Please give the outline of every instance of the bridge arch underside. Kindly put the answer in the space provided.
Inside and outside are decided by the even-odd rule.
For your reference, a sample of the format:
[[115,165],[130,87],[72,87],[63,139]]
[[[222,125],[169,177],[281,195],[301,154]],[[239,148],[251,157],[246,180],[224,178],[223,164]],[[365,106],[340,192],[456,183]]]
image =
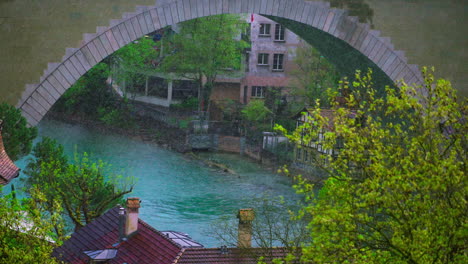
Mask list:
[[332,35],[321,30],[299,22],[287,19],[269,16],[265,16],[272,20],[283,25],[315,48],[331,63],[336,67],[341,76],[347,76],[349,81],[353,81],[356,70],[360,70],[365,73],[369,68],[373,72],[372,77],[372,81],[377,92],[381,93],[385,92],[385,86],[393,86],[395,83],[380,67],[358,50],[350,45],[346,42]]
[[121,19],[110,21],[110,27],[97,27],[96,33],[90,34],[84,34],[82,45],[78,48],[68,48],[61,62],[55,63],[49,63],[39,83],[27,85],[17,106],[32,127],[37,125],[63,93],[82,76],[95,65],[122,47],[137,39],[157,30],[173,24],[201,17],[229,13],[239,14],[244,13],[256,13],[267,17],[284,25],[320,51],[343,75],[352,77],[356,69],[366,70],[372,67],[374,74],[374,82],[376,87],[383,87],[402,79],[407,83],[422,84],[422,80],[418,67],[414,65],[408,65],[403,52],[394,50],[389,38],[379,36],[379,31],[371,30],[368,24],[359,23],[357,18],[348,16],[345,10],[330,8],[329,3],[323,2],[311,2],[300,0],[174,0],[153,6],[137,6],[135,13],[125,13]]

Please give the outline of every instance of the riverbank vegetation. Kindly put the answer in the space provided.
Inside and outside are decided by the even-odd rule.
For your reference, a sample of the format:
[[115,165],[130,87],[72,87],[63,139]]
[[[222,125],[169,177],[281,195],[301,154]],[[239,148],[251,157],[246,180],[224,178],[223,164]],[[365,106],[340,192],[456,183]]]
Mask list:
[[26,119],[22,116],[20,111],[13,106],[6,103],[0,103],[0,131],[2,135],[5,149],[9,156],[13,161],[19,160],[20,158],[25,156],[31,151],[34,138],[37,136],[37,128],[33,127],[26,127]]
[[116,92],[112,90],[111,86],[106,82],[110,73],[110,65],[106,62],[101,62],[92,68],[64,93],[52,108],[52,112],[83,119],[98,120],[108,125],[123,128],[132,128],[135,124],[132,114],[132,109],[131,105],[126,98],[120,98]]
[[403,83],[399,90],[387,88],[387,97],[379,97],[373,87],[371,74],[357,72],[354,83],[342,82],[341,89],[347,90],[346,107],[334,103],[335,116],[333,120],[333,129],[327,129],[330,120],[320,114],[320,106],[318,102],[313,117],[290,135],[283,128],[277,127],[301,148],[316,137],[321,131],[325,131],[323,144],[324,148],[333,148],[339,139],[344,142],[344,147],[336,157],[315,152],[313,163],[328,175],[319,193],[313,192],[314,186],[298,177],[297,191],[305,194],[307,203],[300,212],[300,217],[311,217],[308,227],[312,241],[303,245],[301,260],[307,263],[465,263],[468,259],[466,252],[468,210],[467,205],[468,189],[466,160],[468,144],[467,100],[459,103],[450,82],[442,79],[435,80],[432,72],[424,67],[424,86],[416,87]]
[[[30,190],[37,188],[43,193],[46,202],[37,201],[50,215],[56,211],[54,205],[58,202],[65,210],[64,217],[66,217],[67,223],[72,223],[73,227],[75,231],[91,222],[109,209],[119,204],[124,204],[123,195],[130,193],[133,189],[134,183],[131,177],[124,177],[110,173],[107,168],[109,165],[100,161],[92,162],[86,153],[80,155],[75,153],[74,162],[69,162],[63,151],[63,147],[54,140],[47,138],[43,138],[42,141],[36,144],[33,150],[33,158],[30,159],[25,172],[28,176],[25,180],[25,190],[31,196]],[[63,236],[67,233],[56,226],[55,230],[58,236]]]

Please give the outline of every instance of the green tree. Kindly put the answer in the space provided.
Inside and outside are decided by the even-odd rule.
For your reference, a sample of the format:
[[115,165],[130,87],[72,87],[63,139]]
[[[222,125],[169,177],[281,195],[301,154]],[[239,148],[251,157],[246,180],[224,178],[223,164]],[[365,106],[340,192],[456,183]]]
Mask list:
[[100,107],[107,107],[113,104],[115,100],[111,90],[106,83],[106,79],[108,78],[110,72],[108,64],[101,62],[92,68],[73,85],[66,91],[54,106],[53,110],[55,111],[75,114],[78,113],[83,113],[89,116],[96,116]]
[[154,63],[157,61],[159,55],[155,48],[156,44],[151,38],[143,37],[123,47],[112,55],[111,62],[118,67],[117,71],[114,75],[116,79],[119,83],[125,82],[125,86],[129,88],[131,92],[136,92],[136,86],[141,86],[145,83],[146,74],[155,71]]
[[259,125],[263,124],[269,120],[271,116],[272,112],[266,107],[264,101],[262,100],[251,100],[244,108],[241,112],[243,117],[245,120],[254,124],[259,124]]
[[[108,85],[107,80],[111,71],[108,63],[102,62],[93,67],[72,86],[68,89],[54,106],[53,110],[57,112],[62,112],[66,114],[83,115],[87,118],[98,119],[108,125],[126,128],[135,126],[134,119],[131,114],[132,110],[132,106],[127,98],[120,99],[113,91],[110,85]],[[125,76],[125,73],[121,73]]]
[[35,187],[41,190],[45,197],[45,202],[39,203],[50,212],[54,212],[54,202],[59,200],[63,207],[67,216],[74,225],[75,230],[79,229],[104,213],[105,211],[121,202],[124,195],[132,191],[134,185],[131,178],[124,178],[120,176],[111,174],[106,174],[108,166],[101,161],[95,162],[90,161],[88,156],[85,152],[82,156],[75,154],[75,159],[73,164],[69,163],[63,152],[63,147],[55,141],[45,137],[43,141],[38,143],[33,149],[34,159],[30,160],[26,172],[29,176],[26,181],[27,192]]
[[251,100],[241,111],[241,116],[242,118],[241,123],[242,128],[243,126],[244,133],[249,143],[255,145],[261,144],[263,137],[262,132],[271,130],[272,126],[271,122],[273,114],[272,111],[265,106],[265,102],[262,100]]
[[31,151],[32,146],[32,142],[37,135],[37,128],[33,127],[28,127],[26,120],[21,114],[21,111],[10,105],[5,103],[0,103],[0,121],[3,128],[1,132],[3,138],[5,149],[9,156],[13,161],[17,160],[26,155]]
[[326,91],[329,88],[336,89],[340,76],[334,66],[327,61],[316,49],[308,45],[304,45],[296,48],[296,55],[293,62],[298,66],[290,72],[293,79],[293,89],[292,94],[298,96],[302,99],[304,105],[314,105],[316,100],[321,100],[323,106],[327,106],[329,100]]
[[[344,149],[335,157],[317,154],[318,164],[330,175],[316,196],[312,193],[313,185],[303,181],[299,185],[299,190],[307,194],[309,203],[303,209],[303,214],[312,216],[309,226],[312,242],[302,250],[303,261],[318,263],[467,263],[466,242],[468,237],[467,172],[468,123],[466,119],[467,107],[465,102],[459,103],[450,82],[442,79],[435,80],[433,74],[424,68],[423,72],[425,83],[423,87],[413,87],[403,83],[399,90],[387,88],[386,98],[377,97],[372,85],[370,73],[362,76],[359,72],[349,88],[344,82],[342,89],[351,89],[347,98],[347,108],[335,106],[334,129],[325,133],[324,148],[332,148],[340,137],[344,139]],[[320,115],[318,106],[314,117],[289,137],[297,142],[313,138],[330,121]],[[304,136],[301,131],[307,131],[309,136]],[[358,101],[354,98],[368,98]]]
[[209,108],[209,100],[215,79],[220,73],[229,68],[236,69],[240,69],[242,49],[248,45],[243,41],[234,39],[240,34],[242,27],[247,25],[239,16],[226,14],[195,19],[180,24],[180,32],[164,39],[158,44],[163,45],[164,54],[159,70],[166,73],[170,73],[196,81],[199,88],[199,110],[204,111]]
[[[32,199],[25,199],[18,201],[10,194],[4,196],[0,194],[0,213],[1,217],[0,224],[0,263],[28,263],[53,264],[59,262],[50,257],[54,246],[61,243],[55,238],[51,232],[53,227],[60,219],[60,208],[58,204],[55,204],[55,210],[53,214],[47,214],[35,205]],[[34,200],[44,200],[44,196],[36,190],[32,191]],[[44,218],[45,214],[48,217]]]

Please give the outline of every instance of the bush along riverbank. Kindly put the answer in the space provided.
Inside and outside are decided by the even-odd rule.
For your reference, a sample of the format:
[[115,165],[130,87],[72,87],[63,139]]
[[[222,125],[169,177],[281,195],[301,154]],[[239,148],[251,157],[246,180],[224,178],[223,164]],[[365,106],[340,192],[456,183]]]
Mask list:
[[114,133],[152,144],[181,153],[185,153],[191,151],[191,150],[186,143],[186,132],[185,130],[169,126],[162,122],[148,117],[140,116],[133,116],[127,120],[125,126],[105,122],[99,119],[93,118],[83,114],[72,114],[54,111],[50,111],[46,116],[47,118],[70,124],[79,124],[89,128],[95,129],[103,133]]

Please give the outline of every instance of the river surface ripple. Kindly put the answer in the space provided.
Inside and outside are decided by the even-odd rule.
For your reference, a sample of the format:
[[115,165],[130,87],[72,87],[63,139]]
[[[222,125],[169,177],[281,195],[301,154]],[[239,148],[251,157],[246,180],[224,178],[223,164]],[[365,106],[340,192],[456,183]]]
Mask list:
[[[219,247],[224,243],[208,236],[207,232],[220,217],[228,216],[235,220],[235,213],[238,209],[252,206],[253,201],[266,193],[273,196],[284,196],[286,201],[293,203],[299,198],[291,187],[290,180],[286,177],[271,173],[248,159],[232,154],[205,153],[204,156],[226,164],[235,171],[235,175],[216,171],[188,158],[182,154],[163,149],[154,145],[117,135],[107,134],[78,125],[72,125],[50,120],[43,120],[39,126],[39,138],[46,136],[53,138],[63,145],[66,153],[71,160],[75,150],[79,153],[88,152],[94,160],[100,159],[107,163],[112,164],[111,171],[115,173],[136,178],[136,184],[134,190],[129,196],[140,197],[142,201],[142,206],[140,210],[140,218],[159,230],[173,230],[186,233],[206,247]],[[18,167],[25,169],[27,157],[17,162]],[[14,185],[21,184],[16,179]]]

